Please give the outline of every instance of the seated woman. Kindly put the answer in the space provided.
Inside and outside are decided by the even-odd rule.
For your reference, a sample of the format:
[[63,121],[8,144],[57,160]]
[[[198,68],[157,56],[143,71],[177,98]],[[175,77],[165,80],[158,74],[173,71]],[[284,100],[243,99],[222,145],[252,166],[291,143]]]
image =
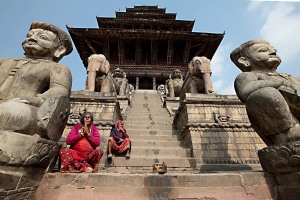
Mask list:
[[66,144],[70,145],[70,149],[62,149],[60,152],[61,163],[61,167],[60,172],[85,172],[89,173],[98,171],[98,167],[100,160],[103,155],[103,150],[99,149],[96,149],[100,144],[101,141],[100,134],[96,126],[92,124],[93,120],[93,116],[91,112],[86,112],[82,114],[80,120],[81,124],[74,125],[66,139]]
[[111,131],[108,143],[108,148],[107,152],[108,154],[107,158],[110,159],[112,158],[112,152],[113,152],[118,155],[119,155],[126,151],[126,158],[130,158],[131,143],[129,139],[129,137],[125,128],[124,123],[122,120],[118,120],[115,124]]

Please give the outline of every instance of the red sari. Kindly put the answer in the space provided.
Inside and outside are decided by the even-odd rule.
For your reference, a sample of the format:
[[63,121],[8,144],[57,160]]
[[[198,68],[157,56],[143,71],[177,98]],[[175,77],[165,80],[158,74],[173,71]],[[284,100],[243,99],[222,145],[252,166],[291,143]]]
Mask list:
[[61,167],[60,172],[90,172],[94,171],[95,167],[97,168],[101,158],[103,155],[103,151],[100,149],[96,149],[100,144],[101,141],[99,132],[97,128],[92,124],[90,127],[90,137],[83,137],[81,134],[82,128],[82,124],[76,124],[72,129],[68,135],[66,141],[67,144],[70,145],[70,149],[62,149],[60,152],[61,163]]
[[[114,139],[112,150],[113,150],[115,154],[119,155],[126,151],[130,150],[130,142],[129,137],[126,130],[124,126],[124,122],[120,120],[118,120],[115,125],[115,126],[112,130],[110,134],[110,137],[113,137]],[[118,127],[119,123],[121,123],[123,128],[123,131],[119,130]],[[124,139],[123,140],[121,143],[120,139]]]

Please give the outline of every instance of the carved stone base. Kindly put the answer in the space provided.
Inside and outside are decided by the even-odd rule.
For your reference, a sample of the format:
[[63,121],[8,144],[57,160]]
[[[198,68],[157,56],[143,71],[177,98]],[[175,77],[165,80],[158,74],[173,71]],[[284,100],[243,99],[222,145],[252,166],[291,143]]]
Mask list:
[[0,163],[3,165],[26,166],[34,166],[38,167],[45,168],[49,165],[50,161],[57,155],[60,149],[60,145],[56,142],[38,137],[22,134],[10,131],[0,131]]
[[26,167],[14,166],[10,166],[0,165],[0,199],[35,199],[35,193],[39,185],[39,184],[43,177],[46,170],[42,168]]
[[296,141],[298,142],[291,142],[286,144],[269,146],[258,151],[258,155],[263,169],[267,172],[279,174],[277,173],[285,173],[300,172],[300,141]]
[[58,143],[38,137],[18,133],[10,131],[0,131],[0,199],[34,199],[35,192],[45,172],[52,168],[61,146]]

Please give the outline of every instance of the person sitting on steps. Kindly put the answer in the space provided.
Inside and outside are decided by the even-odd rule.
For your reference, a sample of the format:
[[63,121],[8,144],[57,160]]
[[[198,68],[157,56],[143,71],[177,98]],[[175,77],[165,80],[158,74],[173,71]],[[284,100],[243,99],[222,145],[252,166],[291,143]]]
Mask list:
[[125,128],[124,123],[122,120],[118,120],[115,124],[111,131],[107,147],[108,147],[107,152],[108,155],[107,158],[110,159],[112,158],[112,152],[118,155],[119,155],[126,151],[126,158],[130,158],[131,144],[129,137]]
[[79,172],[85,172],[89,173],[98,171],[98,167],[100,160],[103,155],[103,149],[96,149],[100,145],[101,139],[100,134],[97,127],[93,123],[93,116],[91,112],[86,112],[82,114],[80,120],[80,124],[74,125],[66,139],[66,144],[70,145],[70,149],[68,148],[60,150],[61,166],[60,172],[72,172],[70,173]]

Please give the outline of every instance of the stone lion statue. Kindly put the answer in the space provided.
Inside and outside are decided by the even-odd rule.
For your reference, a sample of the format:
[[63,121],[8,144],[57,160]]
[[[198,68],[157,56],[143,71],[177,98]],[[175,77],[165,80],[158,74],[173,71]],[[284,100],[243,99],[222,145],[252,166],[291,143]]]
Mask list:
[[168,97],[172,97],[172,98],[181,96],[180,95],[181,90],[183,83],[183,77],[180,70],[176,69],[175,69],[172,74],[170,74],[169,78],[166,82],[165,87],[165,92]]
[[128,95],[129,93],[129,85],[128,81],[126,77],[126,74],[122,69],[118,68],[116,69],[115,69],[113,74],[112,75],[117,95]]
[[188,67],[188,72],[184,80],[182,91],[185,93],[199,93],[210,94],[215,93],[213,89],[212,83],[211,80],[211,75],[210,60],[205,57],[200,57],[196,56],[189,62]]
[[88,63],[87,72],[88,72],[86,84],[86,88],[88,91],[99,92],[115,92],[112,75],[111,76],[110,70],[110,66],[109,61],[107,61],[105,56],[102,54],[92,54],[88,59]]

